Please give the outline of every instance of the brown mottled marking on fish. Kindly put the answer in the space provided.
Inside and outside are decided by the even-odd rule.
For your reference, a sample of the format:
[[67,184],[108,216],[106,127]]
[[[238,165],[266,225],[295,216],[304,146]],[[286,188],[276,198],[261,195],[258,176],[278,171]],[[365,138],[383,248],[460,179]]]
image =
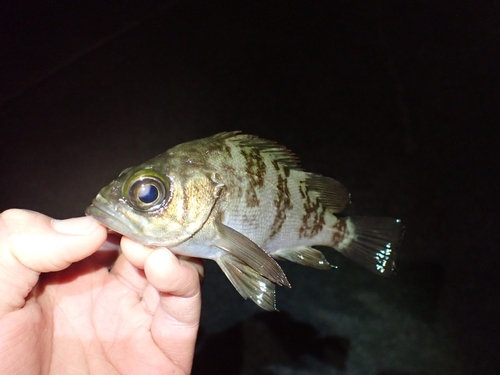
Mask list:
[[285,166],[284,165],[283,171],[284,169],[285,177],[287,177],[287,179],[290,175],[290,168],[289,168]]
[[275,160],[271,160],[271,163],[275,169],[275,170],[279,172],[280,171],[280,167],[279,163]]
[[324,216],[324,211],[319,209],[315,211],[314,216],[314,221],[312,226],[310,230],[310,236],[312,237],[319,233],[322,230],[325,223]]
[[226,142],[209,142],[205,144],[205,154],[210,155],[220,155],[222,152],[227,151],[226,148],[229,147]]
[[250,229],[251,228],[254,230],[258,229],[259,227],[260,222],[258,221],[256,216],[251,214],[250,215],[245,213],[246,214],[243,214],[241,221],[246,227]]
[[272,224],[269,239],[276,235],[280,231],[282,226],[286,219],[286,210],[292,209],[293,205],[290,198],[290,192],[288,186],[288,181],[286,177],[286,171],[284,176],[280,173],[278,173],[277,178],[277,196],[274,202],[276,209],[276,215]]
[[333,233],[332,242],[334,247],[338,246],[338,245],[345,237],[347,228],[347,224],[346,219],[342,218],[343,219],[339,219],[337,223],[333,226]]
[[312,204],[311,199],[307,191],[303,191],[303,187],[301,185],[299,189],[301,193],[301,194],[304,199],[304,203],[303,207],[305,211],[304,215],[302,217],[302,224],[300,228],[299,229],[299,238],[305,237],[307,234],[308,225],[308,221],[312,213],[311,208]]
[[[185,221],[187,220],[189,212],[189,203],[190,195],[186,194],[185,193],[182,197],[182,211],[183,209],[182,216],[182,220]],[[187,187],[188,189],[190,188],[188,187]]]
[[235,167],[234,167],[228,163],[222,163],[223,169],[226,173],[228,173],[233,176],[236,176],[236,171]]
[[225,141],[222,146],[223,147],[223,151],[224,151],[229,155],[227,156],[232,157],[232,153],[231,148]]
[[237,191],[236,192],[237,196],[242,196],[243,194],[243,186],[241,184],[237,184],[236,187]]
[[248,207],[260,206],[260,200],[258,197],[256,190],[257,187],[262,187],[264,183],[264,177],[267,171],[266,165],[258,149],[252,148],[242,148],[240,151],[246,162],[245,171],[249,178],[245,193],[246,201]]
[[264,183],[264,177],[266,173],[267,169],[266,165],[259,150],[255,148],[250,148],[242,148],[241,151],[242,156],[245,158],[246,164],[245,170],[249,175],[250,179],[249,180],[251,185],[255,187],[262,187]]
[[[299,229],[299,237],[312,237],[318,233],[322,230],[325,223],[324,218],[324,213],[323,208],[318,198],[311,199],[310,195],[306,193],[305,201],[303,207],[305,212],[302,218],[302,225]],[[312,218],[312,223],[309,222]]]
[[245,195],[243,188],[244,188],[244,180],[240,172],[234,166],[229,163],[223,162],[220,167],[220,171],[221,170],[225,176],[224,183],[228,189],[228,193],[237,197],[241,197],[241,196]]
[[306,193],[304,185],[304,183],[302,180],[299,184],[299,192],[302,198],[305,199],[306,199]]
[[223,211],[219,209],[215,214],[215,219],[220,222],[223,223],[224,215]]
[[246,191],[245,198],[246,196],[246,202],[248,207],[255,207],[260,205],[260,199],[259,199],[255,190],[253,187],[249,187]]

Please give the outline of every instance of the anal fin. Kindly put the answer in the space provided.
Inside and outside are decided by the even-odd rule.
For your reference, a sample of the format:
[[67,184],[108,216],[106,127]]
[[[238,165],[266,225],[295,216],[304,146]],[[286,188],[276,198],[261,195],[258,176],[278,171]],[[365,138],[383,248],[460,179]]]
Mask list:
[[270,255],[276,259],[285,260],[297,263],[302,265],[311,267],[319,269],[327,270],[331,269],[331,265],[324,256],[322,252],[316,249],[310,247],[300,246],[302,247],[281,249],[277,251],[272,252]]
[[395,264],[396,254],[402,238],[404,230],[401,220],[387,217],[350,217],[346,220],[352,225],[349,225],[352,238],[350,240],[342,241],[342,246],[336,246],[337,250],[350,259],[375,273],[385,276],[389,276],[395,270]]
[[230,254],[224,254],[219,258],[215,259],[218,264],[232,284],[242,297],[246,299],[249,298],[260,307],[269,311],[276,311],[275,289],[275,285],[269,280],[259,274],[252,268],[235,256]]

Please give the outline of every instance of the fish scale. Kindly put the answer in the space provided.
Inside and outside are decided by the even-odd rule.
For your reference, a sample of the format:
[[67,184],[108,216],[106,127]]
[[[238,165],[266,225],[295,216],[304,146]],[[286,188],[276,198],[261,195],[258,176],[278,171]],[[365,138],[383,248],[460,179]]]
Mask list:
[[401,239],[403,230],[400,220],[386,217],[336,217],[351,202],[348,190],[336,180],[303,170],[293,152],[273,142],[238,132],[223,132],[210,137],[181,144],[140,165],[125,170],[96,196],[85,212],[115,231],[151,247],[166,247],[176,254],[215,260],[239,293],[267,310],[275,309],[275,285],[291,286],[286,276],[275,259],[286,260],[321,269],[330,269],[329,263],[320,251],[312,247],[316,245],[329,246],[371,271],[384,276],[391,274],[395,266],[396,251]]

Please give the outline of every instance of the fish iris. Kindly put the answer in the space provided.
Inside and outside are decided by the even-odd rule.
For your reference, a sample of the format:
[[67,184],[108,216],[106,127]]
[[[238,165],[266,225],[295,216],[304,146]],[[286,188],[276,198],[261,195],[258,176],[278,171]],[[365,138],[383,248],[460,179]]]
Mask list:
[[128,186],[126,193],[128,200],[135,209],[142,211],[147,211],[157,209],[165,200],[166,193],[167,189],[164,182],[157,177],[149,176],[138,176],[135,178],[131,179],[127,185]]

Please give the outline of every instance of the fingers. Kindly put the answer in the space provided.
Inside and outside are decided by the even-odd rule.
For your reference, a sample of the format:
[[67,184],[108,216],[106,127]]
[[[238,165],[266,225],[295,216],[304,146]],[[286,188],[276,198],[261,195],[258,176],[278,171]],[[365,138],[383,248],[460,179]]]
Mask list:
[[160,291],[159,305],[154,314],[151,329],[152,336],[159,348],[175,363],[184,369],[185,374],[190,372],[198,329],[201,310],[201,303],[200,280],[197,268],[190,262],[186,260],[180,260],[168,250],[160,248],[155,250],[147,259],[145,263],[145,273],[151,285]]
[[144,265],[147,258],[153,251],[153,248],[148,247],[140,244],[124,236],[123,236],[121,240],[121,248],[123,253],[129,262],[137,268],[144,269]]
[[161,292],[171,295],[189,298],[199,293],[199,277],[198,270],[189,262],[185,259],[179,259],[171,252],[165,248],[157,248],[146,259],[144,268],[148,281],[157,289]]
[[195,258],[183,256],[177,256],[179,260],[184,261],[182,262],[187,262],[193,265],[197,271],[199,275],[200,284],[204,283],[203,282],[204,276],[204,269],[203,260],[199,258]]
[[75,218],[64,220],[56,220],[36,212],[31,211],[14,209],[3,212],[0,216],[0,229],[2,242],[7,244],[9,252],[23,265],[36,272],[45,272],[58,271],[68,267],[72,263],[76,262],[88,256],[97,250],[106,240],[107,232],[105,228],[93,219],[88,217]]
[[[123,256],[119,257],[112,270],[112,272],[140,294],[149,283],[157,290],[163,293],[173,296],[191,297],[199,292],[199,287],[200,279],[203,274],[203,266],[201,260],[197,259],[184,257],[178,258],[166,248],[158,248],[154,249],[137,243],[125,237],[122,237],[121,245]],[[144,268],[144,272],[140,271]]]
[[80,260],[95,252],[105,241],[107,232],[104,227],[92,219],[86,217],[63,220],[55,220],[36,212],[24,210],[12,209],[0,213],[0,307],[5,311],[20,308],[24,305],[24,300],[38,280],[39,273],[44,272],[58,271],[66,268],[72,263]]
[[201,311],[201,303],[200,280],[203,274],[203,267],[201,260],[176,256],[166,248],[159,248],[153,249],[139,244],[123,236],[121,244],[123,254],[117,260],[111,272],[117,276],[123,283],[133,289],[142,297],[141,302],[144,309],[147,313],[153,315],[151,326],[151,334],[156,344],[171,361],[181,367],[185,373],[190,373]]

